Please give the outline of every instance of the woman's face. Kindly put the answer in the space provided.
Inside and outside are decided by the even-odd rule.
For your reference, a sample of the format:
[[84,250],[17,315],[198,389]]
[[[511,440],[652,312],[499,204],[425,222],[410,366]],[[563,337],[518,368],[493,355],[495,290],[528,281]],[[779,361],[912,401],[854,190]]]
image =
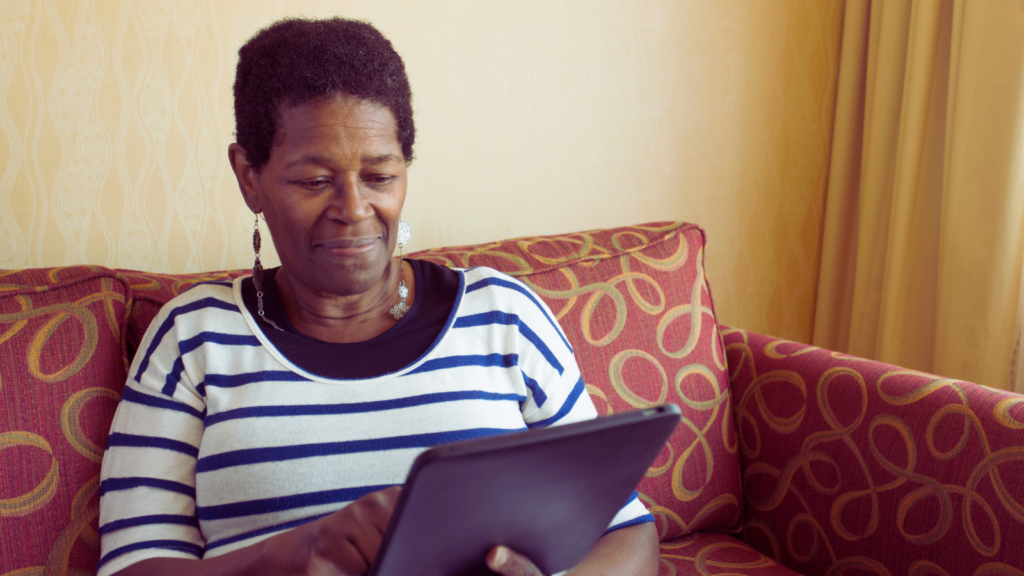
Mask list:
[[365,292],[384,279],[387,265],[395,246],[399,220],[406,193],[406,166],[393,115],[383,106],[345,95],[307,103],[284,110],[270,156],[261,174],[251,173],[256,204],[246,195],[250,208],[263,212],[282,263],[282,271],[308,288],[325,295],[347,296]]

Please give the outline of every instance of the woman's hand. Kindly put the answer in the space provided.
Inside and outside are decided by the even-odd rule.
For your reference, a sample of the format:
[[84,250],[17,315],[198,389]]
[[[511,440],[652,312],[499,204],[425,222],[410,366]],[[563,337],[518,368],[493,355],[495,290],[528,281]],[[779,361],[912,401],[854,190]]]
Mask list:
[[338,511],[321,519],[266,541],[262,552],[269,563],[277,568],[277,573],[301,576],[360,576],[366,573],[374,559],[402,488],[395,486],[382,491],[367,494]]
[[503,576],[545,576],[529,559],[522,555],[515,552],[504,546],[496,546],[487,553],[486,562],[489,569],[494,572]]
[[[658,536],[654,523],[646,523],[616,530],[601,537],[589,553],[578,565],[568,572],[566,576],[657,576],[659,569],[659,551]],[[503,546],[496,546],[487,553],[486,562],[491,570],[504,576],[545,576],[530,559]]]
[[152,558],[138,562],[118,572],[115,576],[214,576],[360,576],[367,572],[375,556],[401,491],[401,487],[397,486],[381,491],[367,494],[338,511],[325,517],[250,546],[214,558],[199,560],[176,558]]

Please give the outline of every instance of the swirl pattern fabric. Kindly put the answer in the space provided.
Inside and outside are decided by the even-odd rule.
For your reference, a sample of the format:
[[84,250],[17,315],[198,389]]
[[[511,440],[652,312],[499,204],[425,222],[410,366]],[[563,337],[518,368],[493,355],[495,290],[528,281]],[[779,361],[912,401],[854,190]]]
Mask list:
[[670,541],[662,542],[660,546],[660,557],[659,576],[797,576],[797,573],[762,554],[747,544],[729,535],[711,531],[701,531]]
[[79,267],[0,272],[0,431],[0,541],[0,573],[41,576],[94,573],[99,549],[97,525],[100,464],[110,423],[126,377],[127,359],[121,343],[132,293],[123,279],[108,269]]
[[754,548],[794,569],[811,574],[856,574],[926,576],[1022,576],[1024,569],[1024,397],[965,382],[951,380],[739,330],[723,329],[734,399],[742,463],[746,515],[742,537]]

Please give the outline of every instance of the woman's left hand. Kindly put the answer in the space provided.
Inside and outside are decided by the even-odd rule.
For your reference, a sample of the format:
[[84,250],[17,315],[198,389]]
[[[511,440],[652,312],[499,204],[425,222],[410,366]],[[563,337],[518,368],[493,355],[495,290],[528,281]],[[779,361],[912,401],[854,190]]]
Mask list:
[[504,546],[496,546],[488,552],[486,559],[487,566],[494,572],[503,576],[545,576],[529,559],[522,555],[515,552]]
[[[656,576],[659,571],[659,551],[658,534],[653,522],[626,527],[615,530],[602,536],[583,560],[569,571],[566,576],[619,576],[626,574],[637,576]],[[495,546],[486,554],[485,561],[490,570],[504,576],[546,576],[530,559],[504,546]]]

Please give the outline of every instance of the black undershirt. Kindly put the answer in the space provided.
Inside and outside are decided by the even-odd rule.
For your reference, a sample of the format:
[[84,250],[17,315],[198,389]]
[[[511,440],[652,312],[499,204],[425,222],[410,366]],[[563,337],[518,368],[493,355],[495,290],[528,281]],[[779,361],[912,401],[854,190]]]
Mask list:
[[307,372],[331,379],[359,379],[375,377],[395,372],[411,364],[431,348],[447,323],[459,291],[460,277],[458,273],[443,266],[420,260],[407,260],[412,266],[415,276],[415,299],[410,308],[397,323],[383,333],[369,340],[352,343],[331,343],[308,336],[298,331],[288,318],[281,303],[274,279],[277,268],[264,271],[264,289],[263,302],[265,316],[284,329],[280,331],[258,317],[256,291],[251,277],[244,279],[241,287],[243,302],[268,340],[291,362]]

